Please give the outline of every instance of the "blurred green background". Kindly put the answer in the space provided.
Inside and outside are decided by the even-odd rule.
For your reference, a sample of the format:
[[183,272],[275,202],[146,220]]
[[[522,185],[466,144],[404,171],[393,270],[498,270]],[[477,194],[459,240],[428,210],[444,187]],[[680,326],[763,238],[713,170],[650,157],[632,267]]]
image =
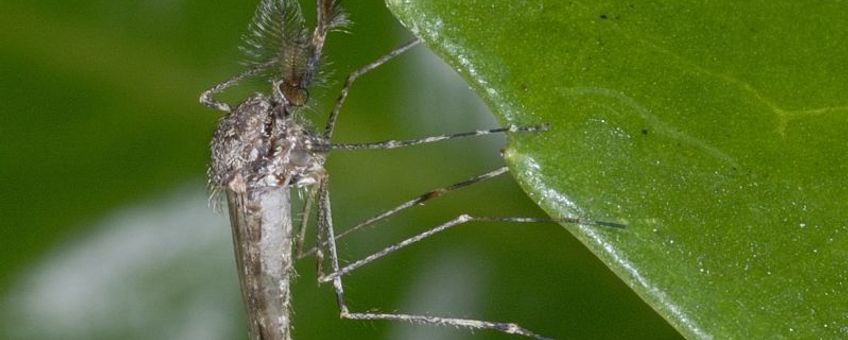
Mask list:
[[[143,1],[34,1],[0,3],[0,210],[0,339],[238,339],[245,335],[226,217],[208,208],[205,187],[206,146],[219,114],[197,104],[198,93],[240,71],[237,44],[252,14],[256,1],[147,0]],[[556,225],[474,224],[450,231],[357,271],[344,281],[352,309],[428,313],[516,322],[540,333],[558,338],[674,338],[679,336],[564,230]],[[336,142],[358,142],[431,135],[496,126],[486,109],[455,73],[421,47],[357,82],[340,119]],[[500,167],[501,136],[400,150],[333,154],[329,161],[336,225],[340,230],[421,192]],[[340,243],[343,260],[351,261],[461,214],[538,216],[542,214],[508,176],[445,197]],[[388,323],[339,320],[331,288],[315,285],[314,262],[300,262],[294,298],[296,339],[512,339],[499,334]],[[321,125],[343,77],[350,71],[411,38],[379,1],[348,1],[347,8],[354,23],[349,34],[332,33],[327,46],[327,85],[313,91],[314,104],[307,113]],[[265,90],[263,84],[255,81],[224,96],[233,104],[252,91]]]

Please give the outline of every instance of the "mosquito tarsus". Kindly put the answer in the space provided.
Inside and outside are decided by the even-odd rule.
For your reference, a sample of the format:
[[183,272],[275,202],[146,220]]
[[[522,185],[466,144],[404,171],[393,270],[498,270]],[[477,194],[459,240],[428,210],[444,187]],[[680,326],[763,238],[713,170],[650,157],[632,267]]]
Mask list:
[[[242,48],[248,58],[248,70],[203,92],[199,101],[206,106],[225,113],[211,142],[212,159],[208,176],[214,192],[221,191],[227,194],[245,303],[250,319],[250,334],[253,339],[290,339],[290,320],[288,283],[293,275],[293,260],[313,255],[317,257],[319,283],[332,283],[342,318],[358,320],[393,320],[417,323],[492,330],[539,339],[546,338],[512,323],[409,314],[352,312],[345,301],[342,278],[360,267],[442,231],[471,222],[549,223],[554,222],[623,227],[619,224],[571,218],[494,217],[462,215],[343,267],[339,263],[336,240],[357,230],[374,225],[395,214],[443,195],[508,173],[507,167],[502,167],[451,185],[424,193],[395,207],[386,210],[337,235],[333,227],[328,173],[323,166],[330,151],[383,150],[440,142],[460,138],[502,133],[539,132],[547,129],[547,125],[513,126],[407,140],[393,140],[354,144],[333,144],[331,139],[342,108],[351,87],[358,78],[397,57],[420,43],[416,38],[349,74],[341,88],[322,131],[315,131],[300,111],[309,99],[309,88],[318,74],[322,50],[328,33],[346,26],[348,22],[338,0],[317,0],[317,21],[311,33],[307,31],[297,0],[261,0],[251,23]],[[252,96],[234,108],[226,103],[215,100],[213,96],[248,78],[266,77],[272,85],[270,97],[260,94]],[[262,209],[290,209],[287,192],[291,188],[304,189],[307,194],[298,228],[292,228],[291,211],[286,211],[280,217]],[[312,207],[317,204],[317,240],[311,249],[303,251],[305,232]],[[274,234],[275,225],[266,225],[273,219],[285,230],[276,241],[280,248],[267,249],[263,233]],[[261,280],[244,276],[259,275],[286,281],[285,287],[265,289]],[[329,259],[330,271],[326,273],[323,264]],[[262,315],[262,311],[281,315]],[[266,306],[281,302],[284,306]],[[253,246],[238,243],[255,242]]]

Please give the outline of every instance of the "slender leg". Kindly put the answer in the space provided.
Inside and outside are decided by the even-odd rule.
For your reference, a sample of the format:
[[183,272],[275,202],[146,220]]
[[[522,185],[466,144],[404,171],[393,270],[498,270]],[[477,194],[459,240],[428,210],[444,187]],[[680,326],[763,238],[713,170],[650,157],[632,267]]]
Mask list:
[[382,150],[399,148],[444,141],[458,138],[480,136],[497,133],[514,132],[533,132],[546,131],[548,127],[544,124],[540,125],[524,126],[511,125],[507,127],[485,130],[479,130],[447,135],[442,135],[410,140],[390,140],[368,143],[346,144],[331,144],[331,150],[341,150],[346,151],[382,149]]
[[[323,232],[328,243],[327,248],[333,272],[329,278],[320,271],[321,266],[319,264],[319,276],[324,278],[322,282],[332,281],[340,311],[340,317],[345,319],[360,320],[388,320],[415,323],[459,327],[471,329],[480,329],[500,331],[509,334],[519,335],[537,339],[549,339],[536,334],[513,323],[502,323],[478,320],[407,314],[383,313],[368,313],[350,312],[345,300],[341,274],[332,275],[343,271],[339,269],[338,258],[332,224],[331,208],[326,177],[319,187],[319,230]],[[319,252],[318,258],[322,259],[323,255]]]
[[259,74],[267,69],[272,64],[269,63],[246,71],[228,80],[218,84],[207,90],[202,93],[199,99],[200,103],[213,109],[228,113],[232,110],[229,104],[216,101],[212,96],[223,91],[224,90],[237,84],[242,80]]
[[309,218],[311,213],[311,208],[314,203],[315,197],[319,187],[312,187],[308,189],[307,197],[302,210],[301,217],[299,225],[298,236],[296,240],[295,247],[295,258],[299,259],[303,257],[303,249],[305,237],[306,230],[308,225]]
[[[329,181],[328,176],[325,176],[318,185],[318,243],[327,240],[328,244],[327,250],[331,259],[331,268],[334,273],[339,268],[337,252],[335,246],[335,238],[332,225],[332,213],[328,187]],[[342,317],[349,312],[345,302],[342,283],[340,279],[337,280],[333,279],[333,285]],[[319,278],[325,276],[322,265],[324,259],[323,254],[320,250],[317,254],[318,262],[318,274]]]
[[[430,200],[463,188],[504,174],[508,172],[508,167],[502,167],[494,170],[445,187],[435,189],[427,192],[392,208],[386,210],[367,219],[344,231],[335,236],[336,241],[356,231],[378,224],[390,217],[410,208],[424,205]],[[305,252],[298,252],[297,259],[301,259],[317,253],[324,247],[328,245],[327,240],[319,240],[317,244]],[[585,221],[584,224],[589,224],[607,227],[620,228],[624,228],[625,226],[617,223],[597,221]],[[548,219],[544,222],[573,222],[568,221],[552,219]]]
[[[327,282],[341,276],[346,275],[354,270],[385,256],[418,242],[435,234],[453,227],[470,222],[500,222],[523,223],[550,223],[555,222],[591,225],[619,228],[625,227],[620,224],[605,222],[589,221],[576,218],[564,218],[560,219],[542,218],[518,217],[477,217],[463,214],[449,221],[424,232],[388,247],[364,258],[349,264],[338,270],[334,268],[334,272],[318,279],[321,282]],[[332,240],[328,240],[331,245],[335,242]]]
[[[439,188],[429,191],[403,203],[390,209],[384,211],[352,227],[337,235],[335,238],[337,240],[356,231],[375,224],[384,220],[391,216],[410,208],[423,205],[430,200],[441,196],[445,194],[504,174],[508,172],[508,167],[502,167],[494,170],[445,187]],[[298,259],[309,256],[316,253],[320,249],[327,246],[327,241],[319,242],[312,248],[304,253],[298,253]]]
[[351,86],[356,79],[360,76],[386,63],[406,51],[418,44],[420,42],[417,38],[400,46],[373,62],[364,66],[348,75],[334,106],[328,118],[324,133],[324,137],[329,141],[332,136],[336,122],[342,106],[345,101]]

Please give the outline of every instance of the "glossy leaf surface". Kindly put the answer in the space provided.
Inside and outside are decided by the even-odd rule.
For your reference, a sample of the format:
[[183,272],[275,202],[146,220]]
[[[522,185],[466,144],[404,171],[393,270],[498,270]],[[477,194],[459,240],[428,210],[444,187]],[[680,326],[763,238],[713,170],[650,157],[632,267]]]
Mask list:
[[577,216],[627,223],[626,230],[566,226],[646,301],[688,338],[764,337],[827,338],[848,336],[848,208],[848,158],[848,66],[848,4],[842,2],[692,1],[646,4],[612,1],[581,2],[552,0],[514,1],[413,1],[389,0],[389,6],[406,25],[455,68],[489,104],[503,124],[550,124],[549,133],[513,136],[505,157],[528,194],[552,216]]

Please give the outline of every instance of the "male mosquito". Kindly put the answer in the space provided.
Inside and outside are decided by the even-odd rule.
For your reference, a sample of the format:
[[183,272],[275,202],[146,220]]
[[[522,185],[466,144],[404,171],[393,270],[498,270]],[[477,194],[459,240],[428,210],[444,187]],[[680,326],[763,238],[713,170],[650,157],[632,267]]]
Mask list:
[[[311,32],[307,29],[298,0],[261,0],[242,43],[249,67],[246,71],[203,92],[199,99],[202,104],[227,114],[220,120],[211,142],[211,163],[208,174],[213,193],[223,193],[227,199],[242,295],[249,322],[249,337],[254,340],[291,340],[291,286],[294,259],[315,255],[318,261],[318,279],[320,283],[332,282],[342,318],[358,320],[395,320],[422,324],[447,325],[471,329],[487,329],[539,339],[545,338],[515,324],[435,316],[388,313],[353,312],[346,305],[342,278],[362,266],[442,231],[469,222],[516,222],[520,223],[563,222],[622,227],[618,224],[580,220],[576,218],[559,219],[515,217],[486,217],[463,215],[345,266],[339,264],[335,240],[354,231],[377,223],[392,215],[452,191],[508,173],[508,169],[503,167],[452,185],[430,191],[370,218],[337,235],[333,227],[329,189],[329,175],[323,166],[330,151],[383,150],[444,141],[456,138],[502,133],[534,132],[544,130],[545,126],[514,126],[408,140],[394,140],[357,144],[333,144],[331,140],[337,120],[350,88],[356,79],[419,44],[417,39],[403,45],[349,74],[322,131],[316,131],[300,111],[309,99],[309,89],[316,79],[322,59],[322,50],[328,33],[349,25],[339,0],[317,0],[317,21]],[[272,86],[269,94],[255,94],[234,107],[212,97],[245,79],[253,77],[267,78]],[[303,245],[310,209],[317,204],[317,241],[314,247],[304,252]],[[306,192],[306,200],[298,230],[294,228],[290,192],[291,188]],[[326,255],[329,261],[331,272],[323,270]]]

